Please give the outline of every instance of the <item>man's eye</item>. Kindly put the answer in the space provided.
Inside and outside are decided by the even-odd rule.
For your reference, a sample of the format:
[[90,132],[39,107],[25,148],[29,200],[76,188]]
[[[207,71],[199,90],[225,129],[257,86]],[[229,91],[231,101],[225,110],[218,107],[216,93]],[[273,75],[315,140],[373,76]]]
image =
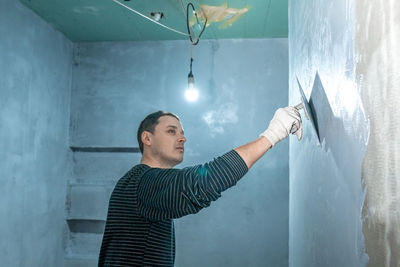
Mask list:
[[168,129],[168,133],[175,133],[175,130],[171,130],[173,129],[169,130]]

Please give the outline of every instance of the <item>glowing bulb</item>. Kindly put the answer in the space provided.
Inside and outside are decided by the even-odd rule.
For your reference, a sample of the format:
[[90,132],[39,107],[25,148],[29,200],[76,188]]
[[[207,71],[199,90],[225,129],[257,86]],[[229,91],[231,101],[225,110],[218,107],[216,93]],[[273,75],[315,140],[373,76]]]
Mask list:
[[186,100],[190,102],[194,102],[197,101],[199,94],[198,90],[194,87],[189,87],[185,92],[185,96]]
[[188,76],[188,88],[185,92],[185,96],[187,100],[187,101],[191,102],[195,102],[198,98],[199,94],[198,90],[195,88],[194,77],[192,72],[191,70]]

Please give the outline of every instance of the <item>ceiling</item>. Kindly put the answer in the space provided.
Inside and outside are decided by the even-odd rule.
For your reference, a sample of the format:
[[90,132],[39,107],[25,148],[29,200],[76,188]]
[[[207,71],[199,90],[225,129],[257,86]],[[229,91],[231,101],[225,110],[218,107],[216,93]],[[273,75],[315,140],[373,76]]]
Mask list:
[[[55,28],[62,32],[73,42],[120,41],[171,40],[187,39],[188,37],[168,30],[136,14],[111,0],[19,0],[35,12]],[[249,10],[230,26],[221,29],[223,23],[216,22],[207,27],[202,35],[202,39],[227,39],[250,38],[275,38],[288,36],[288,0],[232,0],[228,1],[210,0],[191,0],[197,11],[199,11],[199,5],[220,6],[228,2],[229,8],[241,9],[249,6]],[[152,12],[163,12],[164,16],[159,22],[187,34],[186,17],[185,11],[188,0],[119,0],[122,4],[126,5],[147,16]]]

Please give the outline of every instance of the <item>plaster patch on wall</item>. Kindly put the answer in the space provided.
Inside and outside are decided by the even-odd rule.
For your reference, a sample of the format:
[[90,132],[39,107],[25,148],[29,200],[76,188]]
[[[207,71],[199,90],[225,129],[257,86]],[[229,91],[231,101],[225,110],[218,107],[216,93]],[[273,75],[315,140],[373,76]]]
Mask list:
[[238,108],[236,104],[231,103],[227,103],[222,105],[219,109],[206,112],[202,117],[203,121],[209,126],[212,137],[218,134],[224,134],[224,126],[228,124],[233,124],[237,123],[238,119],[237,112]]
[[366,190],[366,197],[363,209],[363,228],[366,244],[366,251],[370,258],[369,266],[391,266],[396,267],[400,266],[400,135],[400,110],[398,106],[400,102],[400,92],[399,88],[400,74],[400,52],[399,48],[400,40],[400,2],[396,0],[386,1],[356,1],[357,24],[356,45],[360,60],[357,66],[357,73],[360,83],[361,95],[367,114],[370,118],[371,122],[370,138],[363,164],[363,179]]
[[[198,19],[204,23],[207,17],[207,28],[211,23],[218,22],[224,22],[218,28],[223,29],[231,26],[242,16],[247,12],[248,12],[251,7],[249,6],[240,9],[228,7],[227,3],[224,3],[219,6],[201,5],[199,10],[197,11]],[[196,18],[192,17],[190,21],[190,26],[193,26],[196,22]]]

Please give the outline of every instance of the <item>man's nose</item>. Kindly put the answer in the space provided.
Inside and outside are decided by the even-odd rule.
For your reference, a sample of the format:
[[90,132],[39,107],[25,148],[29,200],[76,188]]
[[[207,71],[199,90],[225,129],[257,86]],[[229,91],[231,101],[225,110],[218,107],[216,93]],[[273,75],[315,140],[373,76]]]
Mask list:
[[180,134],[179,141],[180,142],[181,142],[185,143],[187,139],[186,138],[183,134],[181,136]]

